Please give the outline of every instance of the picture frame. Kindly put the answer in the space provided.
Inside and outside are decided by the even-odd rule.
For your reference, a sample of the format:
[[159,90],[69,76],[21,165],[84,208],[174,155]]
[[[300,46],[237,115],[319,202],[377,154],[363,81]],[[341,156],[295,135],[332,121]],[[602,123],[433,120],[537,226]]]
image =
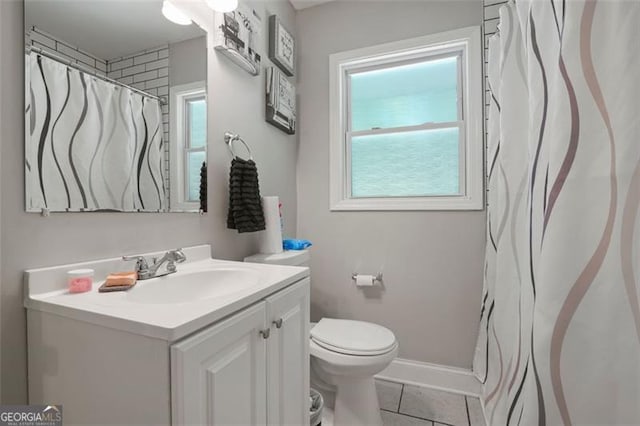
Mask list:
[[295,71],[295,65],[296,55],[295,50],[296,46],[294,37],[292,35],[281,22],[277,15],[271,15],[269,18],[269,59],[274,63],[288,76],[293,76]]
[[296,128],[296,92],[295,87],[279,69],[275,67],[268,67],[266,70],[266,121],[288,134],[291,135],[295,134]]

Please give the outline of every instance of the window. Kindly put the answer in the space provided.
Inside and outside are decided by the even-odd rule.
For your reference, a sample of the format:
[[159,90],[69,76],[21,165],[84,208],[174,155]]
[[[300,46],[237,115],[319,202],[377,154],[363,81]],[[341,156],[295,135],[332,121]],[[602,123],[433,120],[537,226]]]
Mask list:
[[199,200],[200,192],[200,172],[202,164],[206,162],[207,150],[207,115],[206,92],[204,82],[200,82],[177,86],[171,88],[171,120],[170,124],[171,138],[171,159],[170,163],[171,173],[171,209],[182,210],[198,210],[200,206]]
[[455,31],[331,55],[330,117],[331,123],[330,148],[331,210],[440,210],[483,209],[483,152],[480,31],[476,26]]

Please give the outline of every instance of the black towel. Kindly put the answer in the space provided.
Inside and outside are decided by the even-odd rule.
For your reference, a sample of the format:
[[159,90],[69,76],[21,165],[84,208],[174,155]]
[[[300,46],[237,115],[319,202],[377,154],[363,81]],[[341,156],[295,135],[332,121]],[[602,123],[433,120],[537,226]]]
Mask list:
[[240,233],[260,231],[265,229],[265,223],[259,188],[257,168],[253,160],[245,160],[237,157],[232,160],[230,171],[229,196],[229,206],[227,222],[228,229],[236,229]]
[[207,167],[206,162],[203,162],[200,171],[200,188],[199,192],[200,210],[202,212],[207,212]]

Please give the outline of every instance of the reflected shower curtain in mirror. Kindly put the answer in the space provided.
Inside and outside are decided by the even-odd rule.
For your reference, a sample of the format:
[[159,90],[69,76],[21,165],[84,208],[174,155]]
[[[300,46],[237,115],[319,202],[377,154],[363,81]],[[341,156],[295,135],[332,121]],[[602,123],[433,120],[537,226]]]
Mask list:
[[163,170],[164,161],[162,114],[159,101],[75,69],[32,52],[26,58],[30,82],[26,96],[26,211],[39,211],[44,208],[53,211],[162,211],[166,204]]
[[490,39],[488,72],[490,105],[488,145],[489,205],[485,284],[482,303],[480,333],[474,361],[474,371],[483,384],[482,398],[489,425],[597,424],[601,425],[640,424],[640,55],[637,48],[640,37],[640,3],[633,1],[515,1],[501,7],[499,34]]

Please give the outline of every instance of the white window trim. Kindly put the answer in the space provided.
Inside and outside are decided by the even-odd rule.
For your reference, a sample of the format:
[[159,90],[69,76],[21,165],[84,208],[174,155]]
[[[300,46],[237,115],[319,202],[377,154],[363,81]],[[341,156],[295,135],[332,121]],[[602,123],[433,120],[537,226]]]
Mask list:
[[185,201],[185,190],[186,186],[185,177],[185,138],[184,140],[185,130],[183,120],[177,119],[184,116],[184,99],[193,95],[204,93],[206,98],[206,82],[200,81],[181,85],[177,85],[170,88],[170,171],[170,208],[172,211],[189,210],[199,210],[200,206],[200,202],[195,202]]
[[[484,208],[483,117],[481,38],[479,25],[416,38],[338,53],[330,55],[330,198],[330,211],[365,211],[384,210],[389,211],[412,210],[480,210]],[[384,198],[349,198],[349,155],[345,139],[347,124],[345,101],[347,95],[345,77],[348,70],[386,63],[400,56],[403,60],[420,57],[431,52],[437,54],[461,50],[463,51],[462,95],[467,101],[463,103],[464,131],[464,147],[464,156],[460,159],[465,162],[464,193],[458,196],[392,197]]]

